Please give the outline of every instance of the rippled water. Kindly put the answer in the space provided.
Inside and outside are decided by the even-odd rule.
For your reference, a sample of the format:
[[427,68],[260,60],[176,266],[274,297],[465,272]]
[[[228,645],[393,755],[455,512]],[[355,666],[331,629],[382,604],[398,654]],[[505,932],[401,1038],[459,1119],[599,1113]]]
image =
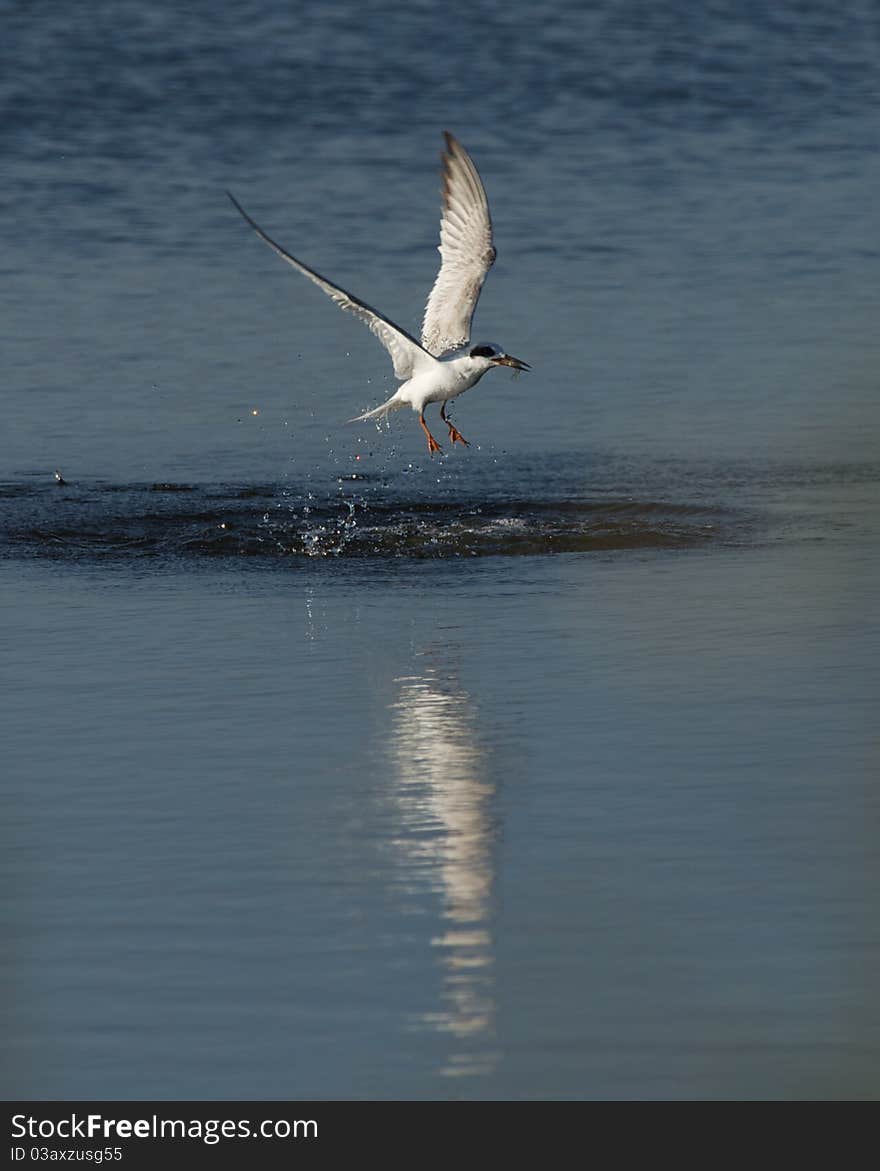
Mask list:
[[682,548],[722,538],[735,525],[718,507],[629,498],[569,500],[452,495],[432,499],[373,492],[365,477],[355,475],[330,496],[321,498],[309,487],[194,485],[159,483],[148,485],[97,485],[0,488],[6,515],[1,547],[7,555],[74,559],[150,557],[163,561],[183,557],[258,557],[267,559],[313,557],[380,557],[441,558],[526,555],[635,549]]
[[[880,542],[878,15],[874,4],[784,0],[775,6],[597,3],[363,6],[247,0],[234,8],[121,0],[91,5],[88,21],[41,1],[6,13],[0,86],[6,166],[0,299],[5,398],[0,443],[0,670],[3,678],[4,1090],[15,1098],[302,1098],[876,1097],[880,1053],[876,732]],[[441,130],[449,128],[473,151],[489,191],[499,256],[480,301],[476,330],[532,363],[521,380],[493,372],[454,406],[472,447],[431,459],[410,413],[379,429],[344,421],[387,398],[393,380],[376,341],[256,242],[224,198],[228,187],[283,245],[413,330],[435,273]]]

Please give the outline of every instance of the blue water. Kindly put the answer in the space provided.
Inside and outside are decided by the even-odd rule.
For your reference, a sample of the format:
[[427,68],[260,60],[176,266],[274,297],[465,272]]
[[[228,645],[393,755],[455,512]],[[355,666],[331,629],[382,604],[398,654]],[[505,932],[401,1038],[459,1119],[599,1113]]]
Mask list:
[[[880,15],[873,3],[595,3],[435,5],[92,3],[87,18],[40,0],[7,8],[0,51],[3,418],[0,430],[0,589],[3,1092],[14,1098],[877,1098],[880,1061],[877,762],[880,391]],[[532,363],[531,375],[492,372],[453,408],[470,446],[431,460],[414,417],[401,411],[387,428],[344,421],[387,398],[395,381],[375,339],[260,245],[226,201],[227,187],[284,246],[413,331],[436,271],[441,130],[451,129],[473,153],[488,189],[499,255],[478,308],[475,331]]]

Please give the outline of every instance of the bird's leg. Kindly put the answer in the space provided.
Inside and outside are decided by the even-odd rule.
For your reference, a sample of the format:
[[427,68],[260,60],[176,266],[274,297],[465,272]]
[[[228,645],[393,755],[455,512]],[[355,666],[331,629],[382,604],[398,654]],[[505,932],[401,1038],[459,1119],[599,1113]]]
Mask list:
[[464,446],[469,447],[469,442],[460,434],[446,414],[445,409],[445,401],[441,405],[440,414],[443,421],[448,425],[450,439],[453,445],[457,442],[461,442]]
[[423,412],[420,412],[419,418],[419,422],[427,437],[429,453],[433,455],[435,451],[439,453],[442,449],[429,430],[425,420]]

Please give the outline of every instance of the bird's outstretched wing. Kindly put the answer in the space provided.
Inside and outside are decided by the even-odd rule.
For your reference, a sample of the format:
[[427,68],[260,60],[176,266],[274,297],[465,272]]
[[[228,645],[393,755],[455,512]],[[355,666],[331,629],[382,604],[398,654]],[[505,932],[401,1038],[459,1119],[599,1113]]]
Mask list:
[[496,257],[492,239],[492,227],[487,198],[481,179],[471,158],[452,134],[445,132],[446,151],[442,154],[442,209],[439,250],[442,258],[441,267],[428,299],[422,329],[422,346],[437,357],[467,344],[470,340],[471,320],[485,278]]
[[432,356],[407,332],[353,295],[334,285],[291,255],[267,235],[241,206],[231,193],[227,192],[230,201],[259,237],[283,259],[323,290],[338,306],[352,313],[367,325],[385,347],[392,358],[395,376],[400,380],[410,378],[416,369],[433,362]]

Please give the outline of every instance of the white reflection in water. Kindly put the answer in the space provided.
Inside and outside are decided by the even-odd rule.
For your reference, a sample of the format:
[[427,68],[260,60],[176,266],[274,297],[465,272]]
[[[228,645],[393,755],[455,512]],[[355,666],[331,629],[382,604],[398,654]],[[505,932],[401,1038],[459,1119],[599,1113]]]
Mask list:
[[493,826],[491,804],[494,788],[488,779],[487,754],[478,737],[476,706],[451,673],[428,669],[422,674],[396,679],[398,694],[392,708],[391,751],[396,773],[396,794],[406,835],[394,843],[407,867],[409,893],[415,895],[427,885],[441,895],[446,929],[432,940],[444,968],[443,1003],[436,1013],[426,1014],[425,1023],[460,1039],[460,1049],[449,1056],[443,1072],[449,1075],[490,1073],[494,1067],[493,1040],[495,1005],[490,903],[493,874],[492,858]]

